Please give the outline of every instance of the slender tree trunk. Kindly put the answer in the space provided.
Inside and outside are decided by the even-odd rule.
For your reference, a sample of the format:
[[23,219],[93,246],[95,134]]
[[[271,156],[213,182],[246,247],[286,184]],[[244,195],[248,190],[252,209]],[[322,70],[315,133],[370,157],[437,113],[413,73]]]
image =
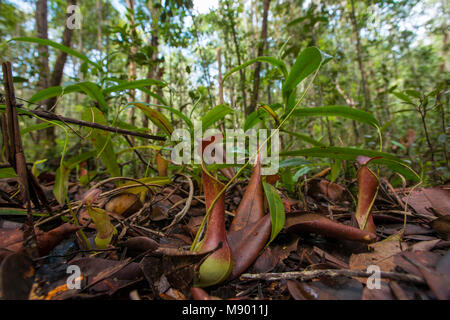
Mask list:
[[351,7],[350,18],[352,25],[356,40],[356,47],[358,63],[361,75],[361,81],[364,98],[364,108],[367,112],[370,108],[371,104],[371,99],[370,92],[366,78],[365,68],[362,50],[361,47],[360,34],[360,30],[357,22],[355,13],[354,0],[350,0]]
[[97,18],[97,48],[101,53],[102,49],[102,17],[101,4],[101,0],[97,0],[96,2]]
[[[133,45],[130,47],[129,60],[129,66],[128,81],[132,81],[136,80],[136,62],[134,61],[134,57],[137,52],[137,47]],[[135,11],[134,0],[126,0],[126,7],[130,10],[131,14],[131,19],[130,23],[131,25],[130,34],[131,40],[134,44],[135,21]],[[131,108],[130,111],[131,122],[134,126],[136,121],[135,112],[135,108]],[[130,90],[129,102],[134,101],[135,99],[135,89]]]
[[[257,55],[258,57],[263,55],[267,40],[267,27],[268,13],[270,4],[270,0],[264,0],[263,5],[263,17],[261,33],[259,41]],[[261,63],[257,62],[255,65],[254,77],[253,88],[248,114],[252,113],[256,108],[256,106],[258,99],[260,83],[260,77]]]
[[[62,81],[64,68],[67,58],[67,53],[59,51],[54,64],[53,70],[50,77],[49,81],[48,86],[59,86]],[[72,38],[73,34],[73,29],[68,27],[66,22],[65,27],[63,32],[61,44],[68,47],[71,47]],[[55,127],[50,127],[45,129],[45,138],[48,142],[50,146],[54,146],[56,137],[55,134]],[[49,111],[55,111],[57,102],[57,97],[52,97],[46,101],[46,109]],[[67,6],[76,5],[76,0],[67,0]],[[65,23],[70,15],[70,14],[66,14],[66,18]]]
[[[237,37],[237,33],[235,27],[234,19],[232,14],[229,0],[227,0],[226,3],[227,9],[227,13],[226,13],[232,36],[235,48],[238,65],[241,65],[242,63],[239,43]],[[239,72],[240,78],[241,90],[244,110],[244,114],[248,115],[247,104],[245,85],[246,80],[245,79],[245,72],[241,69]]]
[[[152,47],[152,54],[150,63],[148,69],[147,74],[147,78],[151,78],[156,80],[160,80],[162,76],[161,70],[158,63],[159,41],[159,24],[160,16],[161,12],[159,7],[155,6],[153,2],[149,0],[148,4],[148,8],[150,12],[152,21],[152,34],[150,44]],[[143,121],[143,125],[146,129],[148,126],[148,118],[144,114]],[[150,103],[151,97],[148,93],[145,98],[146,103]],[[160,89],[157,94],[162,93]],[[157,103],[156,99],[154,102]],[[150,86],[148,89],[150,90]]]
[[[38,68],[39,76],[38,85],[39,89],[46,89],[49,85],[49,77],[50,73],[49,68],[49,53],[48,46],[38,45]],[[48,39],[48,22],[47,17],[48,13],[47,6],[47,0],[37,0],[36,5],[36,13],[35,15],[36,21],[37,37],[43,39]]]
[[217,50],[218,74],[219,90],[219,104],[223,104],[224,102],[223,91],[222,74],[221,67],[222,69],[221,58],[221,50],[219,47]]

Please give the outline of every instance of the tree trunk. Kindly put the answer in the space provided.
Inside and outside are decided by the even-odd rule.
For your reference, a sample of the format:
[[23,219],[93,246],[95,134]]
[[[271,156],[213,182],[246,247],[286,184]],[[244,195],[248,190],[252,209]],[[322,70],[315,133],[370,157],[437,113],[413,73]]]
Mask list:
[[[147,78],[155,79],[156,80],[160,80],[162,75],[160,72],[158,63],[159,41],[159,25],[158,23],[160,19],[161,11],[159,7],[155,6],[153,2],[149,0],[148,4],[148,8],[151,14],[152,24],[152,35],[150,43],[153,49],[151,59],[147,73]],[[148,118],[144,114],[142,123],[145,128],[149,127],[148,126]],[[145,99],[146,103],[150,103],[151,97],[147,93]],[[162,94],[162,90],[158,90],[158,94]],[[154,104],[159,103],[155,98]],[[150,90],[150,87],[147,88]]]
[[[241,65],[242,63],[240,52],[240,48],[237,37],[237,33],[235,27],[235,25],[231,10],[229,1],[226,1],[227,9],[227,16],[232,35],[233,40],[235,47],[236,55],[238,63],[238,65]],[[245,85],[245,72],[241,69],[240,71],[239,69],[240,79],[241,89],[243,102],[244,112],[244,114],[248,115],[247,104],[246,100],[247,100],[246,96]]]
[[360,39],[360,30],[356,18],[354,4],[354,0],[350,0],[351,7],[350,18],[355,36],[356,40],[356,44],[357,57],[360,71],[361,75],[361,81],[364,98],[364,108],[367,112],[371,105],[371,101],[370,92],[366,78],[364,62]]
[[101,53],[102,49],[102,19],[101,4],[101,0],[97,0],[96,2],[97,18],[97,48]]
[[[263,55],[265,46],[267,41],[267,23],[270,0],[264,0],[263,5],[263,19],[262,24],[261,35],[259,41],[257,55],[258,57]],[[248,114],[252,113],[256,108],[256,106],[258,99],[260,83],[260,77],[261,63],[257,62],[255,65],[254,77],[253,88]]]
[[[53,86],[59,86],[62,81],[64,68],[67,58],[67,53],[59,51],[54,65],[52,73],[46,87]],[[48,32],[46,13],[42,19],[43,12],[48,10],[46,9],[47,3],[38,5],[42,6],[41,11],[35,14],[42,16],[39,20],[39,24],[43,23],[44,27],[40,26],[42,34],[38,31],[39,35],[46,36],[43,34]],[[66,23],[65,25],[64,32],[63,32],[61,44],[65,46],[70,47],[73,34],[73,29],[69,28]],[[45,129],[45,138],[50,146],[54,146],[56,137],[55,136],[55,127],[50,127]],[[57,97],[54,97],[47,100],[45,104],[48,111],[53,111],[56,109]],[[76,0],[67,0],[67,6],[76,5]],[[45,47],[47,54],[47,69],[48,67],[48,47]],[[71,14],[67,14],[65,22],[69,18]],[[41,20],[45,18],[45,22]],[[47,76],[48,74],[51,72],[47,72]]]
[[[129,60],[129,68],[128,81],[132,81],[136,80],[136,62],[134,61],[134,57],[137,52],[137,47],[133,45],[130,47]],[[134,0],[126,0],[126,7],[130,10],[131,14],[131,28],[130,32],[131,32],[130,36],[133,43],[134,43],[135,21],[135,11]],[[131,108],[130,112],[131,122],[134,126],[136,121],[135,112],[135,108]],[[130,90],[129,102],[135,101],[135,89]]]
[[[50,74],[49,67],[49,55],[48,46],[38,45],[38,67],[39,73],[38,88],[42,90],[49,87],[49,75]],[[36,21],[37,37],[43,39],[48,39],[47,1],[48,0],[37,0],[36,5],[36,16],[35,14]]]

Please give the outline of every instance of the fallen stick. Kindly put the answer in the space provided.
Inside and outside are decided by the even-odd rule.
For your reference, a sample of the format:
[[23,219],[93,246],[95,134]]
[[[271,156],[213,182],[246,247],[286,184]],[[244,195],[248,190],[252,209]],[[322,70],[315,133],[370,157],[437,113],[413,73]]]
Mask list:
[[[322,270],[314,270],[290,272],[278,273],[241,274],[240,278],[242,280],[264,280],[268,281],[287,280],[292,280],[297,279],[303,281],[311,280],[323,276],[335,277],[339,276],[358,277],[366,278],[373,276],[375,273],[369,273],[365,271],[359,270],[333,269],[324,269]],[[393,280],[409,282],[419,284],[426,284],[426,282],[421,278],[417,276],[408,274],[393,272],[387,272],[381,271],[378,275],[382,278]]]
[[151,135],[144,133],[137,132],[124,129],[111,127],[103,125],[82,120],[75,119],[67,117],[44,111],[36,110],[27,110],[18,108],[18,115],[27,115],[27,113],[31,113],[39,117],[49,120],[54,120],[69,123],[86,127],[89,127],[106,131],[128,135],[140,137],[155,140],[164,141],[167,139],[164,137]]

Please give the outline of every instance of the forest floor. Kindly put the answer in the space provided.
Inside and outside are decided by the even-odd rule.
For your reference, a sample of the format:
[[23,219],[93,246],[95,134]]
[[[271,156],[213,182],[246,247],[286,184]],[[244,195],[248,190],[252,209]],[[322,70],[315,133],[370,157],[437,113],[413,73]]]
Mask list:
[[[348,240],[348,236],[333,233],[321,224],[312,227],[321,216],[341,225],[352,225],[353,210],[352,199],[349,189],[356,181],[350,181],[345,185],[330,182],[321,177],[309,180],[304,189],[304,199],[300,201],[289,198],[285,190],[280,190],[286,214],[286,225],[273,242],[260,253],[248,269],[236,279],[203,289],[191,289],[200,264],[206,256],[192,253],[189,249],[205,214],[204,198],[195,183],[179,175],[171,184],[152,189],[152,195],[145,198],[143,202],[133,193],[122,193],[112,181],[100,185],[101,192],[95,206],[107,209],[118,233],[106,250],[90,250],[81,236],[78,227],[65,223],[73,216],[54,200],[50,201],[52,215],[43,217],[36,216],[33,223],[37,236],[38,254],[32,255],[32,245],[23,242],[28,223],[25,215],[17,215],[23,207],[21,195],[13,196],[18,190],[17,179],[1,179],[0,259],[3,260],[0,270],[1,293],[4,298],[33,299],[211,299],[298,299],[303,300],[340,299],[349,300],[372,299],[450,299],[450,186],[411,189],[407,188],[395,189],[382,178],[372,213],[376,228],[377,241],[370,244]],[[73,212],[77,217],[90,244],[94,247],[95,227],[80,202],[88,189],[77,183],[69,183],[69,197]],[[226,224],[229,225],[246,189],[247,181],[243,180],[226,190]],[[46,172],[39,175],[39,183],[50,200],[55,174]],[[68,268],[72,264],[81,268],[79,279],[69,279]],[[176,216],[187,206],[183,217]],[[68,283],[80,284],[79,288],[73,287]]]

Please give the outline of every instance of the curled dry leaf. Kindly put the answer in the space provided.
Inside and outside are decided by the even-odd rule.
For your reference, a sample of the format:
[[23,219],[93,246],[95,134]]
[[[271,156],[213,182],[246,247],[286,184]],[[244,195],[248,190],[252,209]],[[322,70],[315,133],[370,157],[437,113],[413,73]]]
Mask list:
[[[38,251],[40,256],[47,254],[62,241],[80,229],[80,227],[69,223],[65,223],[50,231],[46,232],[37,229],[35,230],[38,244]],[[8,229],[4,230],[0,229],[0,247],[4,249],[0,253],[0,262],[3,255],[3,258],[8,255],[15,252],[20,252],[23,248],[23,231],[19,229]]]
[[356,241],[368,243],[374,242],[376,239],[376,234],[362,230],[333,221],[321,215],[308,213],[309,214],[299,214],[288,216],[286,220],[286,225],[285,227],[287,232],[312,232],[339,239]]
[[143,205],[141,201],[137,195],[130,193],[123,193],[110,198],[107,202],[104,207],[107,212],[115,214],[121,216],[125,218],[131,215],[141,209]]
[[313,179],[308,182],[308,194],[315,198],[317,198],[318,193],[323,195],[332,201],[336,201],[343,200],[344,196],[345,188],[337,183],[333,183],[325,179]]
[[157,249],[159,246],[158,242],[150,238],[142,236],[138,236],[140,237],[133,237],[119,243],[117,244],[121,247],[123,247],[127,248],[132,251],[141,252],[153,251]]
[[442,239],[446,240],[450,240],[450,215],[445,215],[433,220],[430,224],[431,226]]

